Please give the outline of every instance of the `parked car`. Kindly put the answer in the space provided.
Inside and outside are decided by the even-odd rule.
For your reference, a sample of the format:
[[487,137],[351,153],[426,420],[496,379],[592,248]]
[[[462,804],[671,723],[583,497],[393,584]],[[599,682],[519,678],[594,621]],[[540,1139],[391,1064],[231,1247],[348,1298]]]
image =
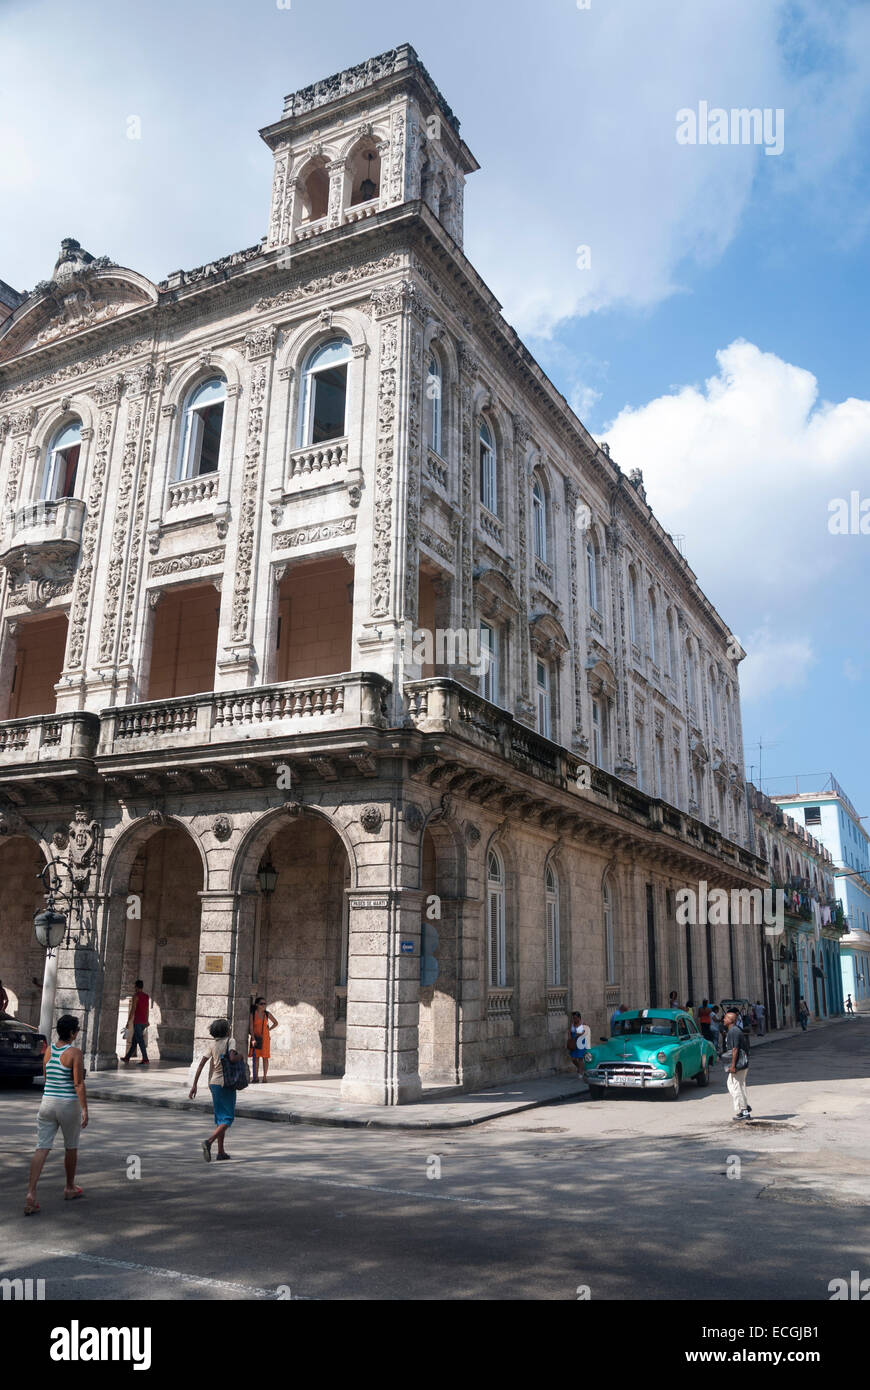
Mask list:
[[663,1009],[645,1009],[626,1012],[613,1021],[613,1035],[585,1053],[585,1075],[592,1099],[601,1099],[607,1090],[628,1088],[660,1091],[668,1100],[677,1100],[684,1081],[693,1079],[700,1088],[709,1084],[710,1066],[715,1060],[715,1048],[701,1034],[692,1017],[683,1010]]
[[43,1057],[48,1041],[36,1028],[3,1012],[0,1016],[0,1079],[16,1079],[29,1082],[43,1070]]

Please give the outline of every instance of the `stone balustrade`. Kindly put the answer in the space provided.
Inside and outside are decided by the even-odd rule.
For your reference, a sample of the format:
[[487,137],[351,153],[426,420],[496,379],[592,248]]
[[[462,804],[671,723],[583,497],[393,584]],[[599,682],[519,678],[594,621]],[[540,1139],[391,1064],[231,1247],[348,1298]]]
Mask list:
[[36,502],[8,514],[5,540],[0,551],[0,566],[13,565],[22,559],[25,552],[37,551],[42,547],[50,549],[56,557],[73,555],[79,550],[86,511],[86,504],[76,497]]
[[379,199],[375,199],[352,207],[345,212],[343,220],[345,224],[350,224],[375,216],[379,210]]
[[99,732],[99,717],[92,713],[77,711],[62,714],[40,715],[0,723],[0,766],[7,767],[16,765],[93,758],[96,749]]
[[293,238],[297,242],[305,241],[319,234],[327,229],[327,218],[324,217],[298,227]]
[[312,731],[385,726],[389,681],[375,673],[350,673],[240,690],[215,692],[104,710],[99,750],[102,757],[135,749],[197,747],[260,737],[265,738]]
[[485,508],[481,507],[479,511],[479,525],[484,534],[496,541],[499,545],[503,545],[504,527],[500,520]]
[[440,457],[429,449],[427,457],[427,473],[430,479],[434,480],[445,492],[449,491],[449,475],[447,467]]
[[313,478],[322,479],[321,475],[328,474],[340,469],[346,468],[348,459],[348,440],[344,438],[298,449],[290,453],[287,459],[285,469],[285,489],[289,489],[290,484]]
[[549,987],[547,991],[547,1010],[548,1016],[567,1019],[568,1007],[568,992],[566,987]]
[[177,481],[171,484],[167,493],[167,505],[168,509],[211,500],[217,496],[219,475],[214,472],[189,479]]

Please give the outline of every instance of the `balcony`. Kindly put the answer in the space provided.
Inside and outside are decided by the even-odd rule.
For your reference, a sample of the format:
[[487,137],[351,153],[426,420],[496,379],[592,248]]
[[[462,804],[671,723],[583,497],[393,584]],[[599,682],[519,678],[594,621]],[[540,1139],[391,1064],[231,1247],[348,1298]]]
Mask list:
[[343,438],[297,449],[290,453],[285,463],[284,482],[285,493],[289,493],[314,484],[319,485],[343,482],[348,460],[348,439]]
[[101,714],[100,757],[147,753],[155,749],[199,748],[254,739],[285,738],[289,735],[385,726],[388,682],[380,675],[353,673],[296,681],[257,688],[201,694],[108,709]]
[[32,716],[0,723],[0,767],[7,768],[20,765],[41,764],[94,758],[99,732],[99,720],[97,715],[85,712]]
[[299,242],[305,241],[314,237],[327,229],[328,218],[325,216],[317,220],[300,225],[297,229],[294,236],[294,241]]
[[0,565],[13,570],[22,567],[29,555],[42,553],[53,560],[60,560],[74,555],[79,551],[86,511],[85,502],[75,498],[65,498],[54,501],[41,501],[20,509],[13,515],[0,556]]
[[167,510],[173,509],[197,503],[212,501],[218,495],[219,475],[215,472],[171,483],[168,489],[166,502]]

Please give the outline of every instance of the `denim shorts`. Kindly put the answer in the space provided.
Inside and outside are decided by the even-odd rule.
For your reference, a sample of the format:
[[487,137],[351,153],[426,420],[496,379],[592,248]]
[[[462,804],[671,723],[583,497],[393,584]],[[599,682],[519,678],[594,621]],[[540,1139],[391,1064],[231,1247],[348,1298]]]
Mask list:
[[214,1119],[216,1126],[231,1126],[235,1117],[235,1109],[237,1092],[233,1089],[218,1085],[212,1084],[210,1088],[213,1100],[214,1114]]

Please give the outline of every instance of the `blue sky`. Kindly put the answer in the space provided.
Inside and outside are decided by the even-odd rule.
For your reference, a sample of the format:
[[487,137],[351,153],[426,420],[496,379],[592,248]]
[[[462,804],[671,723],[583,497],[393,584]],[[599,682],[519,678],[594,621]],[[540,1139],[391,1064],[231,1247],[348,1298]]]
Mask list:
[[[623,468],[642,467],[650,501],[666,529],[685,536],[685,553],[709,595],[751,654],[742,667],[747,764],[761,736],[766,789],[787,790],[795,774],[835,772],[863,814],[870,773],[866,727],[870,673],[870,536],[829,534],[828,503],[853,491],[870,499],[870,424],[868,242],[870,230],[870,6],[863,0],[719,0],[593,0],[582,10],[575,0],[439,0],[439,5],[355,0],[224,0],[76,1],[2,0],[0,18],[0,276],[21,290],[48,276],[64,235],[156,279],[257,241],[266,228],[271,158],[256,130],[279,117],[284,94],[402,41],[412,42],[461,120],[463,134],[482,165],[467,186],[466,250],[541,363]],[[757,146],[678,145],[676,112],[712,106],[782,109],[784,152],[770,158]],[[141,140],[126,138],[131,115],[141,121]],[[589,247],[591,270],[576,266],[580,245]]]

